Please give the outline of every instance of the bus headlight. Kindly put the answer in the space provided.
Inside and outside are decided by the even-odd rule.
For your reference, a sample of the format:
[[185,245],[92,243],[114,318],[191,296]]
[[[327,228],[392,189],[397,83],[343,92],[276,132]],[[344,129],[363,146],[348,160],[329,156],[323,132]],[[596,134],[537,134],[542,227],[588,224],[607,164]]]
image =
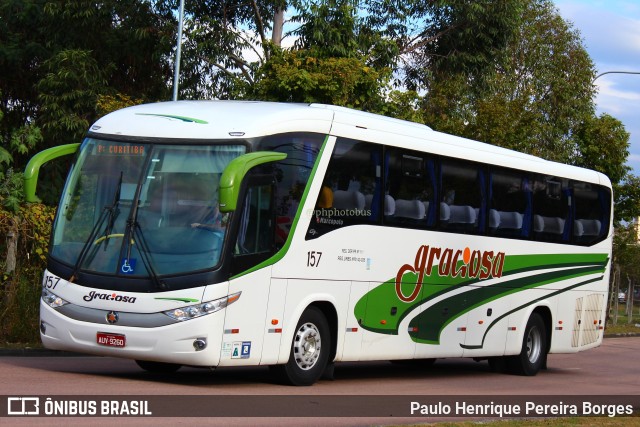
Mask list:
[[174,309],[162,312],[166,315],[177,321],[184,321],[210,314],[220,310],[226,307],[239,299],[241,292],[239,292],[234,294],[218,299],[199,304]]
[[62,306],[68,304],[68,301],[65,300],[60,297],[59,297],[51,292],[45,288],[43,288],[42,295],[42,300],[48,305],[53,308],[57,308]]

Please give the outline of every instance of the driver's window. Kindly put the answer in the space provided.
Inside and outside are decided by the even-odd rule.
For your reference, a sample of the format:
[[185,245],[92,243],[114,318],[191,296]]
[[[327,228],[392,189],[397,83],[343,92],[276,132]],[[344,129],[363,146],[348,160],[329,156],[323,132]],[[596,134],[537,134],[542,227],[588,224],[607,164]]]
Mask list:
[[272,199],[273,185],[269,185],[252,186],[247,191],[240,221],[237,241],[234,250],[235,255],[268,253],[272,251],[274,242]]

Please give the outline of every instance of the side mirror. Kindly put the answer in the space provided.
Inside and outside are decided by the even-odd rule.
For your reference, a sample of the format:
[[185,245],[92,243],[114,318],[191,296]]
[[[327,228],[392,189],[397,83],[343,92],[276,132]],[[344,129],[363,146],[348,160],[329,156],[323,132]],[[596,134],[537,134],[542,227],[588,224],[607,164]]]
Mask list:
[[236,210],[241,186],[244,176],[253,168],[261,164],[283,160],[287,157],[288,154],[268,151],[262,151],[245,154],[238,157],[231,161],[224,171],[220,180],[219,197],[220,212],[231,212]]
[[25,199],[27,202],[36,203],[41,201],[36,195],[36,190],[39,172],[40,168],[46,163],[56,158],[75,153],[81,144],[75,143],[53,147],[40,152],[31,158],[26,167],[24,173],[24,185]]

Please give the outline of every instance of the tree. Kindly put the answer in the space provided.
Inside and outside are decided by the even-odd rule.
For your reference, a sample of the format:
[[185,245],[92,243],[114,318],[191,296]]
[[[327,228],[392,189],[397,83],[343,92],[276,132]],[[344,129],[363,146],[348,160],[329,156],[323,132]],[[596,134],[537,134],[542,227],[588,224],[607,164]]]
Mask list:
[[[407,16],[408,21],[404,25],[399,23],[393,26],[389,35],[400,40],[400,54],[408,60],[405,66],[400,68],[404,75],[404,84],[410,89],[432,89],[431,85],[457,75],[465,75],[468,84],[478,88],[485,88],[484,76],[493,68],[497,58],[503,55],[505,46],[513,39],[522,19],[523,0],[517,0],[506,2],[472,2],[465,0],[442,0],[433,2],[413,1],[407,3]],[[370,7],[371,21],[385,23],[384,13],[403,7],[394,2],[376,1]]]
[[575,165],[596,170],[608,176],[612,182],[616,184],[622,182],[631,169],[625,163],[629,153],[629,135],[621,121],[607,114],[603,114],[599,117],[595,116],[585,118],[577,127],[574,137],[577,143],[580,155],[576,159]]
[[[185,15],[180,84],[180,97],[185,98],[215,98],[224,99],[245,97],[249,89],[254,83],[255,73],[259,65],[270,58],[273,46],[278,46],[281,41],[274,35],[282,31],[273,32],[273,20],[282,25],[283,11],[286,5],[285,0],[254,0],[247,2],[231,2],[224,0],[193,0],[185,3]],[[159,3],[165,8],[171,8],[176,0],[160,0]],[[273,37],[268,37],[271,32]]]
[[[399,88],[423,89],[419,66],[438,63],[437,58],[446,57],[451,58],[451,66],[474,70],[487,63],[502,47],[516,26],[519,2],[507,2],[481,3],[458,0],[427,2],[416,0],[370,0],[366,2],[351,0],[265,0],[236,4],[223,1],[194,0],[187,3],[187,17],[183,53],[185,72],[181,78],[181,92],[184,97],[244,98],[256,95],[253,90],[257,77],[264,78],[262,67],[275,55],[279,55],[282,10],[286,8],[291,16],[290,22],[299,25],[287,34],[297,38],[293,49],[299,51],[313,49],[308,55],[317,58],[359,58],[366,66],[377,70],[390,69],[394,71],[394,85]],[[381,86],[382,96],[391,89]],[[423,61],[428,50],[430,61]]]
[[[522,12],[521,21],[515,37],[510,38],[502,55],[498,55],[492,67],[484,67],[485,75],[480,79],[466,72],[455,73],[451,76],[435,74],[429,83],[430,91],[424,103],[425,121],[437,128],[494,144],[558,161],[575,163],[579,149],[573,135],[585,120],[594,115],[593,65],[582,43],[578,32],[560,17],[552,3],[547,0],[528,0]],[[481,79],[485,84],[474,87],[468,86]]]
[[314,102],[332,104],[372,111],[378,111],[384,103],[381,89],[389,79],[390,71],[376,70],[367,66],[362,58],[323,58],[315,55],[315,50],[281,51],[278,55],[274,55],[260,70],[260,74],[252,91],[256,98],[272,101],[299,102],[310,103]]
[[384,103],[383,95],[391,76],[391,68],[380,67],[376,69],[369,65],[372,61],[371,55],[363,47],[355,6],[350,0],[344,1],[331,1],[324,4],[312,4],[309,10],[302,12],[294,19],[302,23],[294,33],[297,37],[294,47],[288,51],[274,46],[270,58],[257,69],[255,83],[249,93],[259,99],[278,101],[299,102],[316,102],[332,104],[372,111],[378,111]]
[[636,222],[640,214],[640,177],[631,174],[627,174],[621,183],[614,186],[615,206],[614,212],[617,225],[621,225],[622,221],[630,222],[635,220]]
[[[0,123],[0,137],[4,151],[0,152],[0,163],[20,171],[34,152],[56,145],[78,141],[90,123],[97,118],[96,104],[100,96],[121,94],[152,101],[167,99],[169,92],[167,85],[172,70],[167,57],[171,50],[175,28],[175,20],[171,11],[154,8],[152,2],[141,0],[122,2],[115,0],[99,1],[73,0],[62,2],[31,0],[6,0],[0,3],[0,68],[5,71],[0,82],[0,111],[3,117]],[[44,171],[43,181],[60,186],[64,168],[51,167]]]

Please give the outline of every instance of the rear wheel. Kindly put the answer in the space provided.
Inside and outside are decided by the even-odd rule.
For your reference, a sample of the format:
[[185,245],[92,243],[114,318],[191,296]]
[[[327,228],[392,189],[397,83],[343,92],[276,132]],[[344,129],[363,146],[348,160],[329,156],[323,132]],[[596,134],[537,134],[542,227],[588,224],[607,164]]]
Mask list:
[[136,360],[137,365],[146,371],[154,373],[173,373],[180,369],[182,365],[169,363],[148,361],[140,360]]
[[329,326],[326,318],[320,309],[312,306],[307,308],[301,317],[297,325],[292,342],[289,359],[286,364],[273,366],[272,369],[281,381],[291,385],[302,386],[312,385],[321,377],[327,365],[331,346],[331,342]]
[[509,371],[515,374],[529,376],[535,376],[546,363],[547,351],[547,335],[544,321],[538,313],[533,313],[529,319],[525,331],[520,355],[512,356],[508,359]]

